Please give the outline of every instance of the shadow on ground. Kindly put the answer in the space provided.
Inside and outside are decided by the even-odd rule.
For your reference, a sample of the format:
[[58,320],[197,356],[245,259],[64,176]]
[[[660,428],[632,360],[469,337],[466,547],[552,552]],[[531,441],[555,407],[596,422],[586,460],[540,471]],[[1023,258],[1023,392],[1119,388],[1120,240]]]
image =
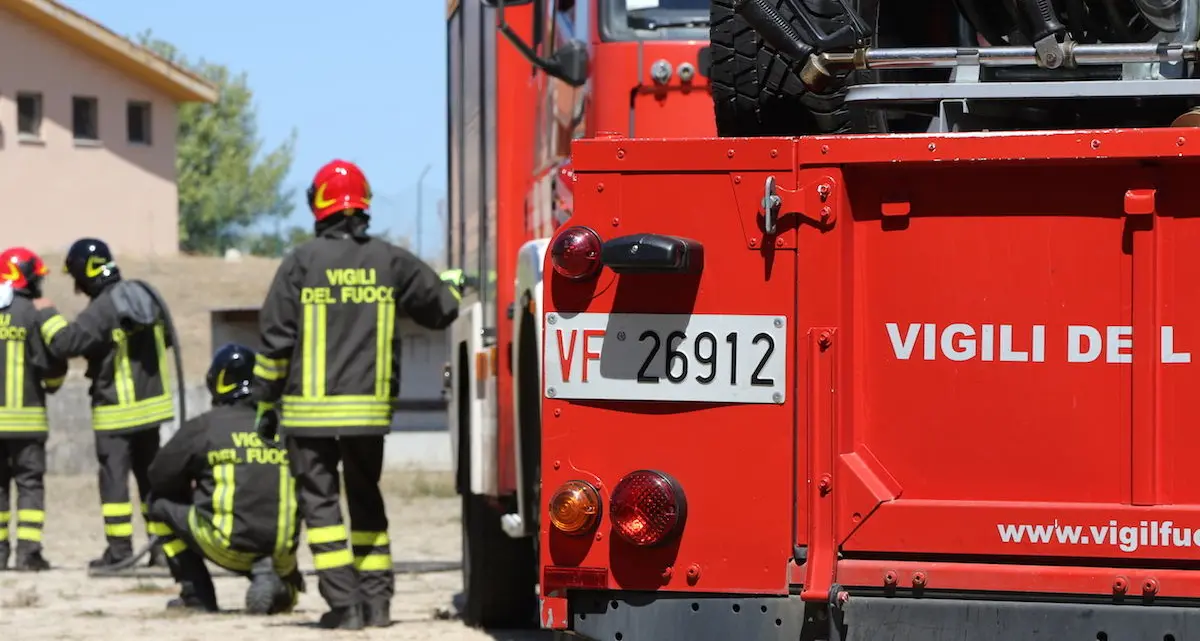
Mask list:
[[[554,641],[556,635],[553,631],[537,629],[531,630],[509,630],[490,629],[482,631],[498,641]],[[451,602],[452,606],[451,613],[451,618],[457,618],[465,602],[464,594],[460,592],[453,595]],[[566,637],[567,640],[573,637]]]

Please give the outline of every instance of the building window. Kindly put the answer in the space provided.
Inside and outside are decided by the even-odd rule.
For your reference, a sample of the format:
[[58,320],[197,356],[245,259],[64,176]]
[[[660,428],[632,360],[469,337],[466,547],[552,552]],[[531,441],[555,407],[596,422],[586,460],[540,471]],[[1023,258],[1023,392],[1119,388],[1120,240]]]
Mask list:
[[19,92],[17,96],[18,124],[18,139],[35,140],[40,140],[43,114],[42,97],[41,93],[25,92]]
[[151,103],[142,101],[130,101],[127,105],[127,138],[129,143],[149,145],[151,141]]
[[76,140],[94,141],[99,140],[98,129],[98,100],[94,97],[88,97],[74,96],[73,101],[73,135]]

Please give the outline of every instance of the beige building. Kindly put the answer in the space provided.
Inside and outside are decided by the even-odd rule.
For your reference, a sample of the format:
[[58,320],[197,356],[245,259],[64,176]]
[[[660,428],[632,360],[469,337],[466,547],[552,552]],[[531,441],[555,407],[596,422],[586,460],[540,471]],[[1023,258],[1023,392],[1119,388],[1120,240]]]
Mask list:
[[0,194],[4,194],[0,214],[0,245],[26,245],[36,250],[58,253],[79,236],[94,235],[108,241],[118,255],[174,255],[178,250],[178,212],[175,165],[177,105],[186,102],[216,102],[218,90],[197,76],[167,62],[53,0],[0,0],[0,104]]

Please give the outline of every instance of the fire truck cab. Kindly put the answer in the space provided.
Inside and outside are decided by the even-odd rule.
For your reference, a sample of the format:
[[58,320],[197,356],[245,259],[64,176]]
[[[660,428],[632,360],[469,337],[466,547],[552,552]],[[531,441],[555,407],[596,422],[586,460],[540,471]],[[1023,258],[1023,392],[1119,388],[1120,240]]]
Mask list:
[[571,141],[606,131],[641,137],[713,136],[716,132],[707,76],[708,0],[451,0],[447,15],[449,208],[447,235],[448,265],[461,279],[460,319],[450,328],[450,356],[445,375],[457,488],[463,499],[464,620],[471,625],[537,626],[537,552],[540,505],[542,276],[548,237],[571,214],[574,182],[569,160]]

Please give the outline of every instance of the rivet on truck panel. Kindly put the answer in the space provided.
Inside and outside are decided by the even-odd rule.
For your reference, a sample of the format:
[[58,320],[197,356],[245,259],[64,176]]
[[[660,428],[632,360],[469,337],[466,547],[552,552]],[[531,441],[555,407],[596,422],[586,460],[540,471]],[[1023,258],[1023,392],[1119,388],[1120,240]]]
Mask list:
[[884,582],[885,586],[895,586],[898,581],[898,573],[894,570],[888,570],[884,576]]
[[694,585],[700,577],[701,572],[699,564],[692,563],[687,570],[687,580],[690,585]]
[[912,584],[916,587],[924,587],[927,583],[927,578],[924,572],[915,572],[912,576]]
[[1128,581],[1126,577],[1122,576],[1117,576],[1113,583],[1113,589],[1114,593],[1119,594],[1123,594],[1127,591],[1128,587]]
[[1157,580],[1153,578],[1147,578],[1143,584],[1143,592],[1147,595],[1155,595],[1159,590],[1159,584]]
[[1156,210],[1156,189],[1131,189],[1126,191],[1124,199],[1124,211],[1126,215],[1152,215]]

